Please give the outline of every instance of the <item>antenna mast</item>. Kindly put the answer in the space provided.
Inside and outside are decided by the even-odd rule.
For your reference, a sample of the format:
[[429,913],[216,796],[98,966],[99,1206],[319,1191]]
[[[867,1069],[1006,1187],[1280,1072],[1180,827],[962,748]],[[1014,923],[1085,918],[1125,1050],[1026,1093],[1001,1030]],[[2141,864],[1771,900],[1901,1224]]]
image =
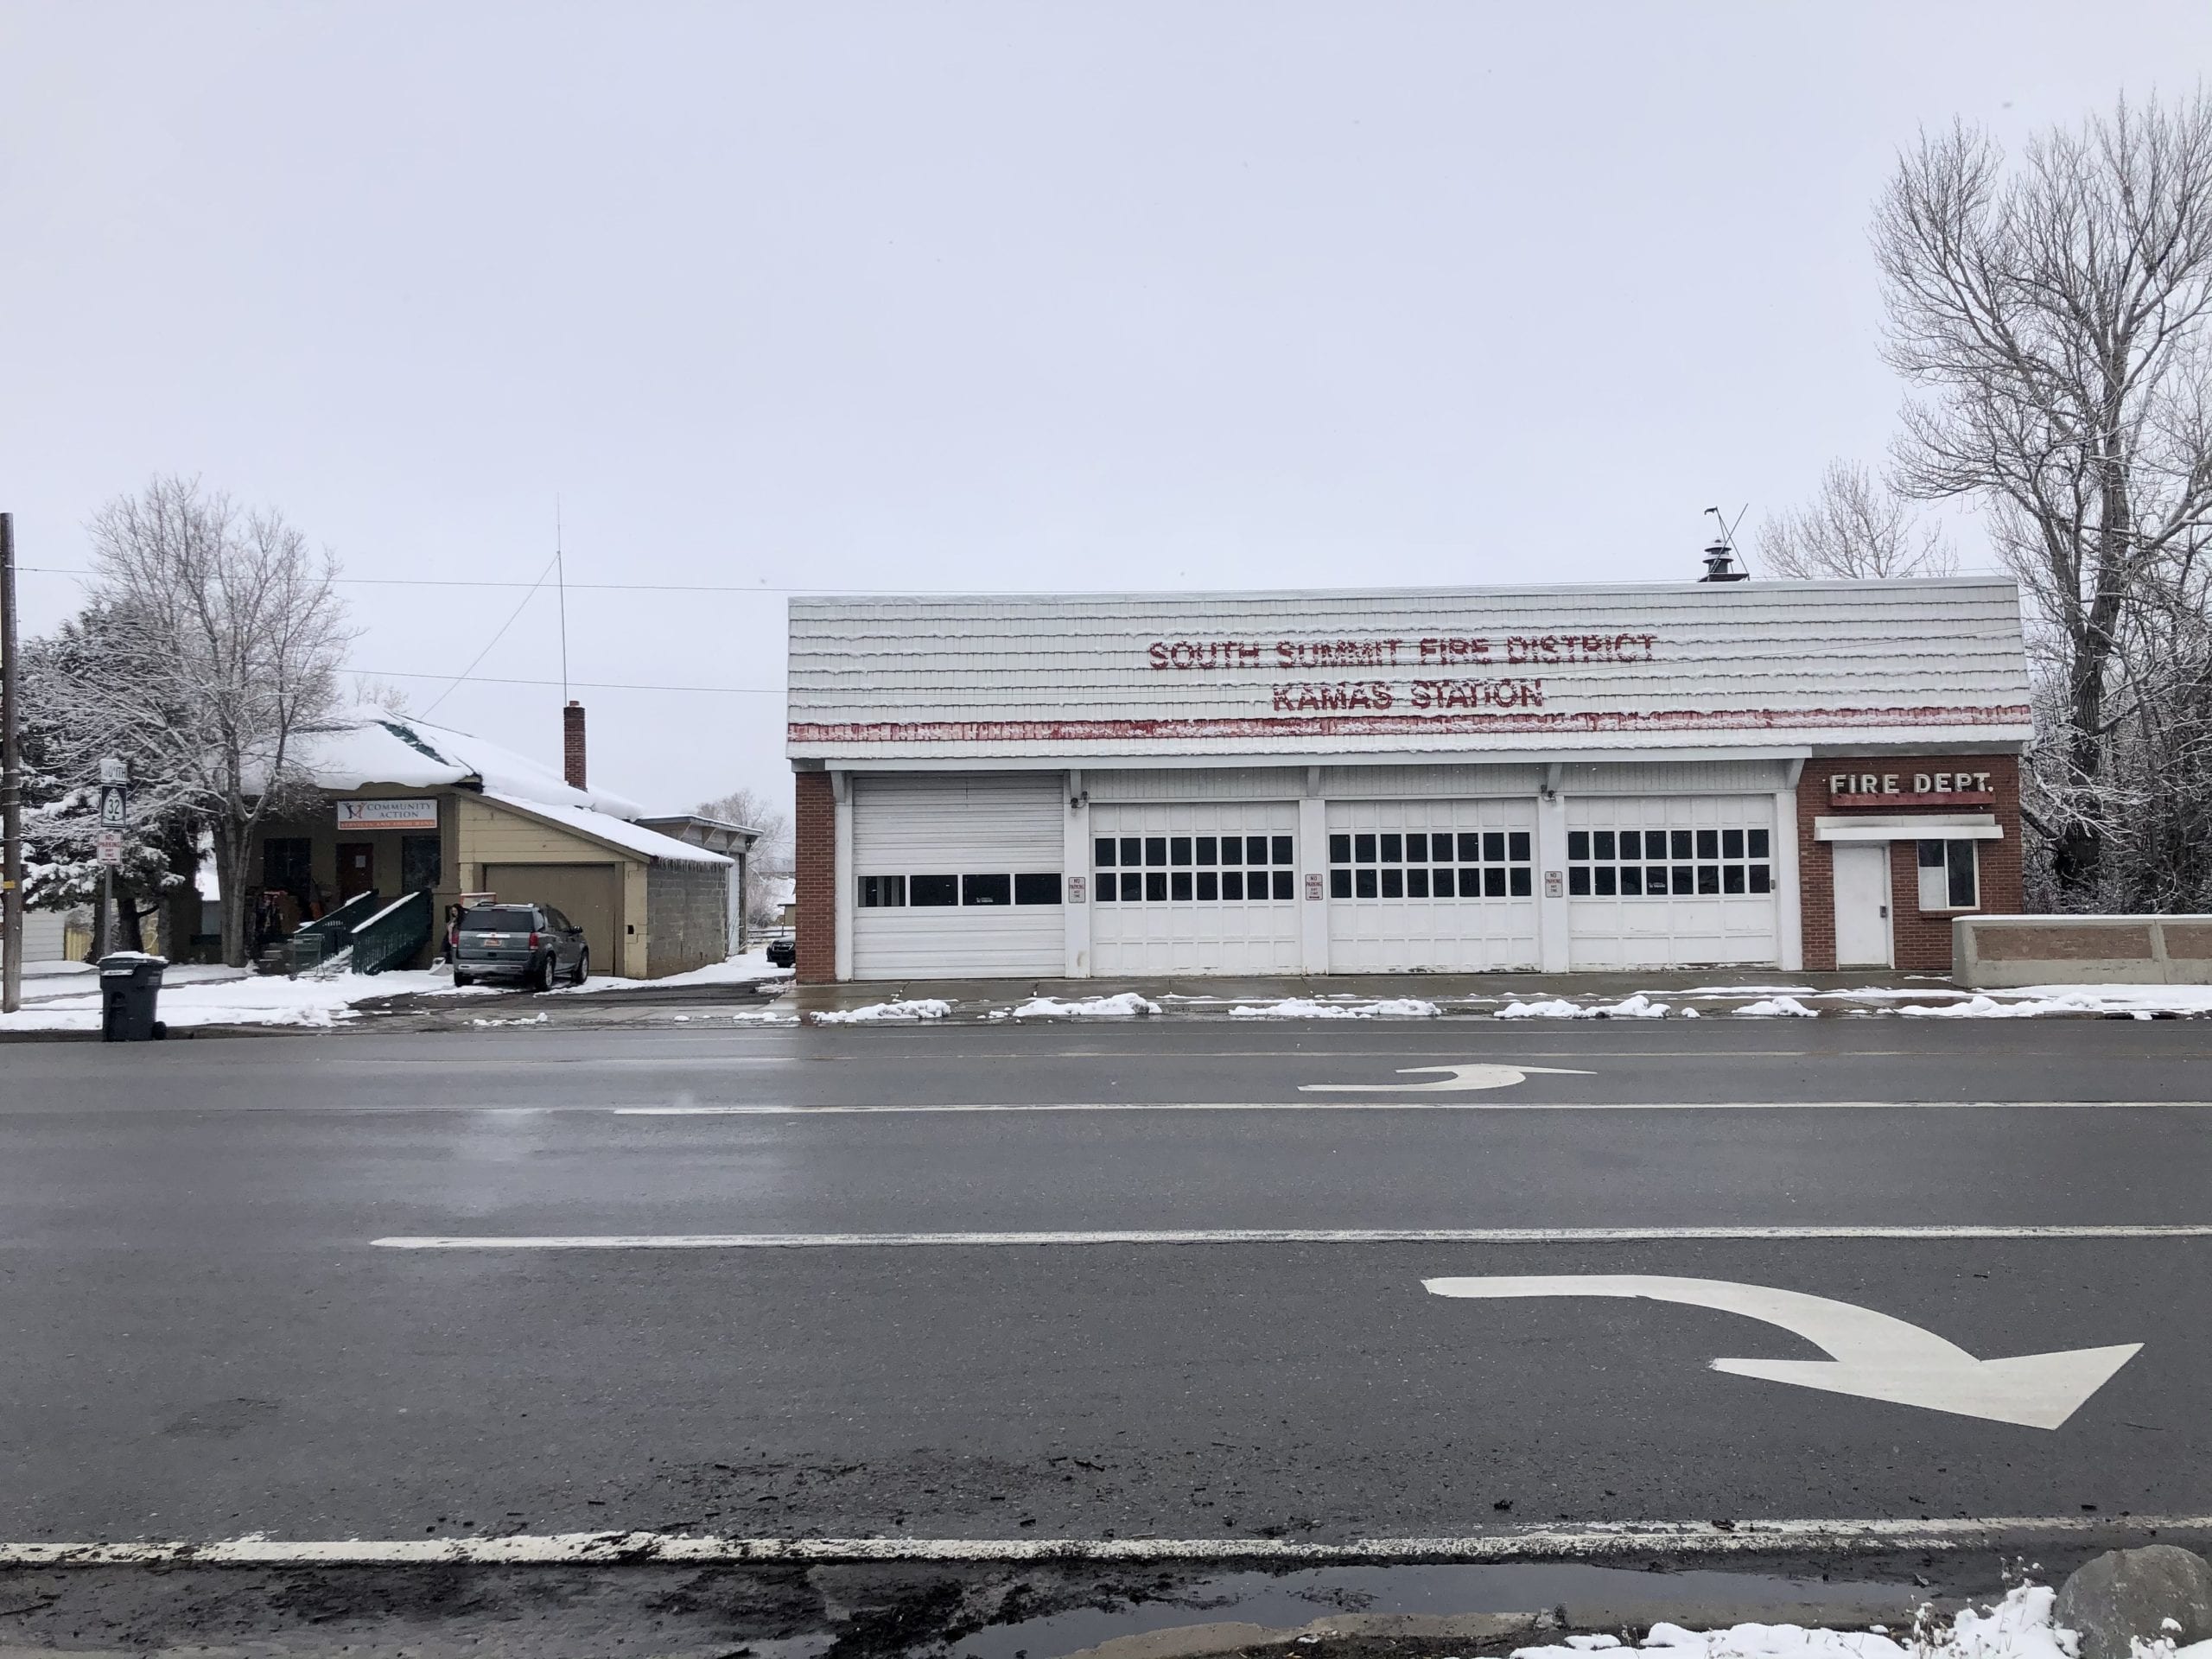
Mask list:
[[563,704],[565,709],[569,695],[565,606],[565,573],[563,547],[562,520],[560,499],[556,493],[556,561],[559,615],[559,626]]

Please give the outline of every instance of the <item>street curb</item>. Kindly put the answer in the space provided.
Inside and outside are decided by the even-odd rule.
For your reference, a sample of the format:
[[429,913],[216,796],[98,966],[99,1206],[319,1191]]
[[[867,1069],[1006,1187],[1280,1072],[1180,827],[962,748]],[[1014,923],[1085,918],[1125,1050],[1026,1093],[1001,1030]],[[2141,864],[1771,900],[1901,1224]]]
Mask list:
[[1332,1543],[1273,1538],[984,1539],[914,1537],[795,1538],[626,1531],[365,1540],[282,1540],[254,1535],[204,1542],[174,1541],[0,1543],[0,1567],[354,1566],[813,1563],[1236,1562],[1313,1566],[1409,1563],[1478,1563],[1656,1555],[1717,1557],[2033,1548],[2049,1544],[2212,1541],[2212,1515],[2199,1516],[1765,1520],[1573,1525],[1452,1535],[1376,1537]]

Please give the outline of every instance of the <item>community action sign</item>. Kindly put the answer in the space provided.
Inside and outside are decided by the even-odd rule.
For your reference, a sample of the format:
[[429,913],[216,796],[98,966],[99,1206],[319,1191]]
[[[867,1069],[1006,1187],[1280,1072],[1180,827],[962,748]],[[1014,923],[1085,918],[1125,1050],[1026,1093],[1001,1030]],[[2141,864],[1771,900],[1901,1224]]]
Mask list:
[[435,830],[439,826],[436,798],[416,799],[341,800],[335,803],[336,823],[339,829]]

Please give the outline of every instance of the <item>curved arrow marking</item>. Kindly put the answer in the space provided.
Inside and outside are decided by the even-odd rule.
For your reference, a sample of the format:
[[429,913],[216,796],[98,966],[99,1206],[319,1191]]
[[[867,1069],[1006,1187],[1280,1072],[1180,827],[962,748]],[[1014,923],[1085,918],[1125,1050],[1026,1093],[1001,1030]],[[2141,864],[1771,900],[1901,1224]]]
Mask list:
[[1789,1330],[1830,1354],[1828,1361],[1717,1358],[1712,1368],[1727,1373],[2047,1430],[2058,1428],[2143,1346],[2139,1343],[1982,1361],[1922,1327],[1859,1306],[1779,1288],[1686,1277],[1600,1274],[1436,1278],[1422,1281],[1432,1294],[1474,1299],[1586,1296],[1649,1299],[1737,1313]]
[[1478,1090],[1506,1087],[1521,1083],[1529,1074],[1591,1075],[1588,1071],[1576,1069],[1491,1064],[1471,1064],[1400,1068],[1398,1076],[1417,1076],[1439,1073],[1446,1074],[1430,1082],[1389,1084],[1312,1084],[1300,1086],[1301,1092],[1389,1093]]

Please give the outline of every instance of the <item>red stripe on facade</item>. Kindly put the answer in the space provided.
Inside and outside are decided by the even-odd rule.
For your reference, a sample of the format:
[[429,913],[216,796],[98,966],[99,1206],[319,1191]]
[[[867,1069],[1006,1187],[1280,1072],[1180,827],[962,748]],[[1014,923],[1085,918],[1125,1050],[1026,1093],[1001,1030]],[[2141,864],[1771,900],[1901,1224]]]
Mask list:
[[889,721],[823,723],[791,721],[787,726],[787,741],[795,746],[852,743],[1126,741],[1137,739],[1211,739],[1408,734],[1471,734],[1529,732],[1582,734],[2025,725],[2032,719],[2028,705],[1998,707],[1639,712],[1600,711],[1534,714],[1341,715],[1211,718]]

